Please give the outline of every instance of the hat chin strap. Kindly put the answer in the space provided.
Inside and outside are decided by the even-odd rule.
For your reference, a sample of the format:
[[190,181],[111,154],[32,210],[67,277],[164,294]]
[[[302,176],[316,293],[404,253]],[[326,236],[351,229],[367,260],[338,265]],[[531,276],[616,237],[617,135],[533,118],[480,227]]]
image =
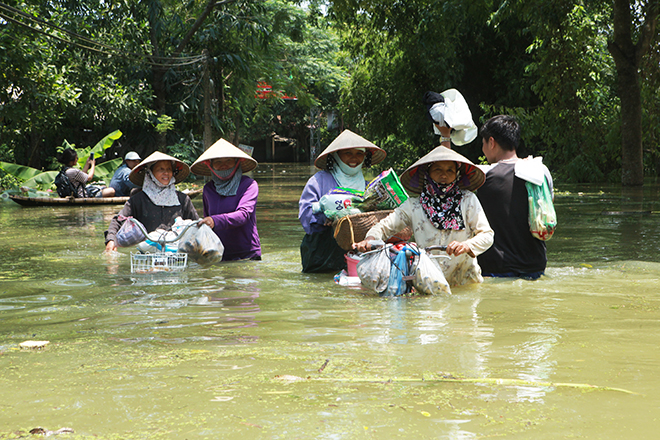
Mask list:
[[208,160],[204,162],[211,171],[213,175],[214,175],[219,179],[224,181],[232,179],[241,163],[242,159],[237,159],[234,167],[232,171],[229,176],[225,177],[222,177],[216,173],[216,171],[211,165],[211,160]]

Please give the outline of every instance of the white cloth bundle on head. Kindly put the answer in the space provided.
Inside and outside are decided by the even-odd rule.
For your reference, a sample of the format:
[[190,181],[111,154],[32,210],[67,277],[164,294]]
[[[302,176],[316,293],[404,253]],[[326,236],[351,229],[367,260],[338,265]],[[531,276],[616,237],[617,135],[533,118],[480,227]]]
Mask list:
[[[441,93],[445,100],[445,103],[437,103],[429,109],[429,113],[434,120],[440,125],[445,125],[453,129],[450,136],[453,143],[458,146],[466,144],[473,141],[477,135],[477,128],[472,119],[471,113],[466,101],[460,92],[455,89],[449,89]],[[434,132],[438,135],[442,134],[434,124]],[[443,119],[436,119],[441,117]]]

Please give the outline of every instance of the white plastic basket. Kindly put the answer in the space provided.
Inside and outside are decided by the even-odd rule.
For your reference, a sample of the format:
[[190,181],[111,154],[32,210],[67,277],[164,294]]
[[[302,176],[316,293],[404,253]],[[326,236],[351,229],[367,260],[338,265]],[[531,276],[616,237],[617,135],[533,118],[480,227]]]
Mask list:
[[156,253],[131,253],[131,273],[172,272],[184,270],[187,264],[188,253],[158,252]]

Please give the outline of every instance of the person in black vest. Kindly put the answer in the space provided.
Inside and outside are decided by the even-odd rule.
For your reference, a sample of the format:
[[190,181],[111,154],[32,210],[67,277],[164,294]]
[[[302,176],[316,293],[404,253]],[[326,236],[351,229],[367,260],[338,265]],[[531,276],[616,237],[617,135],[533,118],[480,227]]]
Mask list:
[[[520,127],[515,118],[507,115],[499,115],[490,119],[481,127],[480,134],[482,138],[482,150],[490,165],[482,168],[486,173],[486,180],[477,193],[479,199],[491,226],[495,233],[493,246],[478,257],[478,263],[481,267],[483,276],[508,277],[518,277],[528,279],[536,279],[544,274],[547,261],[545,243],[531,235],[528,219],[528,197],[525,181],[516,175],[516,162],[521,161],[517,154],[520,137]],[[545,176],[552,192],[552,178],[547,168],[543,166]]]
[[133,169],[129,175],[129,180],[142,189],[135,190],[118,214],[113,217],[105,234],[106,252],[112,252],[117,250],[117,234],[125,218],[132,217],[141,222],[148,233],[160,229],[169,230],[179,216],[184,220],[199,220],[199,216],[188,195],[176,190],[175,184],[185,179],[188,175],[190,170],[187,164],[178,159],[160,152],[154,152]]

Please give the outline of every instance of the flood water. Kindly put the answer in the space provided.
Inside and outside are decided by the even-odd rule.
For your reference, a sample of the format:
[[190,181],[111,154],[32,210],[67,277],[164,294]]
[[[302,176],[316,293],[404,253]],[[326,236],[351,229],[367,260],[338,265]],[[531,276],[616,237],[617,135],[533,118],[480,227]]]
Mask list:
[[[277,439],[424,439],[529,438],[652,439],[660,430],[660,186],[654,183],[633,191],[617,187],[556,185],[559,228],[548,244],[548,274],[536,282],[491,278],[482,284],[453,289],[452,297],[380,298],[364,290],[334,285],[331,275],[301,275],[298,247],[304,233],[297,220],[297,199],[312,169],[306,166],[261,164],[254,174],[260,185],[258,224],[263,247],[263,261],[230,263],[204,268],[193,263],[181,274],[131,275],[129,250],[123,249],[115,260],[103,255],[103,232],[119,207],[23,208],[11,202],[0,204],[0,439],[17,437],[36,427],[54,431],[66,426],[76,432],[58,437],[109,439],[207,439],[232,438]],[[19,344],[27,340],[51,341],[41,350],[20,349]],[[201,198],[193,201],[201,213]]]

